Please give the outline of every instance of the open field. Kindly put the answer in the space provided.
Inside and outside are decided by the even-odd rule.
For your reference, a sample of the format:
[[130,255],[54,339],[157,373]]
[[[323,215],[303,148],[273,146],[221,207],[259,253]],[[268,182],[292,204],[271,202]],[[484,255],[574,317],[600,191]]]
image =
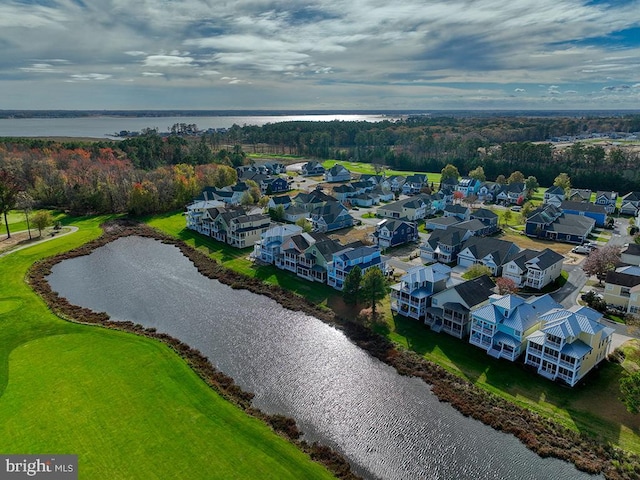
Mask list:
[[112,330],[66,322],[53,315],[23,280],[27,269],[34,261],[80,245],[100,234],[99,224],[105,217],[72,220],[81,229],[76,233],[34,246],[0,259],[0,451],[7,453],[78,453],[82,478],[192,478],[197,479],[226,478],[332,478],[328,472],[256,419],[250,417],[214,392],[168,347],[156,341]]
[[[321,163],[327,170],[336,164],[342,165],[353,173],[362,174],[376,174],[375,170],[372,164],[357,162],[353,162],[332,160],[328,160]],[[387,176],[398,175],[405,176],[415,174],[420,174],[427,175],[428,181],[439,185],[441,175],[440,173],[426,172],[415,172],[394,170],[385,168],[384,172]]]

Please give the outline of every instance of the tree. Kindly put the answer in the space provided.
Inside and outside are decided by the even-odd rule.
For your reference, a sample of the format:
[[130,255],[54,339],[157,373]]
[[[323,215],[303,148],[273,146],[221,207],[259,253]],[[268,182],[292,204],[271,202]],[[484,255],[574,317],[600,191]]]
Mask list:
[[486,177],[483,166],[478,166],[478,167],[470,171],[468,175],[471,179],[472,178],[476,179],[482,182],[486,181]]
[[358,303],[359,299],[362,280],[362,275],[361,268],[357,265],[346,275],[343,286],[342,295],[345,303],[354,305]]
[[311,222],[308,219],[304,218],[299,218],[295,223],[296,225],[301,227],[305,233],[309,233],[313,230],[313,226]]
[[441,183],[445,181],[443,180],[450,179],[458,179],[460,175],[459,174],[457,167],[451,164],[447,164],[441,171]]
[[515,282],[512,279],[504,277],[498,277],[495,281],[498,291],[499,295],[514,294],[518,293],[519,289]]
[[128,208],[129,213],[136,216],[148,214],[157,212],[159,208],[159,197],[158,190],[154,183],[148,180],[144,180],[144,181],[133,184],[129,197]]
[[554,181],[553,185],[561,188],[566,192],[564,193],[568,194],[571,188],[571,182],[570,178],[567,173],[560,173],[554,180]]
[[384,275],[380,269],[376,267],[373,267],[368,269],[362,278],[361,288],[361,292],[363,300],[370,304],[372,311],[372,317],[375,317],[376,313],[376,306],[387,294],[387,289]]
[[465,196],[463,192],[458,190],[457,190],[453,192],[453,195],[454,203],[460,203]]
[[624,376],[620,380],[620,391],[622,395],[621,399],[630,413],[636,414],[640,413],[640,370],[639,370]]
[[591,252],[584,262],[582,267],[585,273],[589,276],[596,275],[600,285],[602,285],[602,281],[607,272],[613,270],[620,259],[621,253],[621,247],[614,245],[607,245]]
[[274,208],[269,209],[269,214],[272,220],[276,221],[277,222],[281,222],[284,220],[285,210],[283,205],[278,205]]
[[519,171],[515,171],[508,177],[507,182],[508,184],[521,183],[525,182],[525,178],[523,173]]
[[17,200],[18,193],[20,190],[17,181],[14,176],[4,169],[0,171],[0,213],[4,214],[4,218],[7,234],[7,238],[11,238],[11,236],[8,221],[8,212],[15,207]]
[[16,206],[23,211],[25,216],[29,237],[30,240],[32,238],[30,228],[29,215],[33,209],[34,203],[34,199],[29,193],[25,191],[20,191],[17,196]]
[[508,225],[512,218],[512,211],[508,209],[504,211],[502,216],[504,225]]
[[506,177],[504,175],[500,174],[501,175],[498,175],[496,179],[496,183],[502,185],[506,185],[507,183]]
[[484,265],[480,264],[476,264],[469,267],[466,272],[462,275],[466,280],[470,280],[479,277],[483,275],[487,275],[492,276],[493,274],[492,270],[488,267]]
[[33,215],[32,219],[34,224],[39,231],[39,236],[42,236],[42,230],[53,224],[53,217],[49,211],[39,211]]
[[535,192],[539,189],[539,184],[536,177],[532,176],[529,176],[525,181],[525,187],[527,191],[527,198],[531,198]]

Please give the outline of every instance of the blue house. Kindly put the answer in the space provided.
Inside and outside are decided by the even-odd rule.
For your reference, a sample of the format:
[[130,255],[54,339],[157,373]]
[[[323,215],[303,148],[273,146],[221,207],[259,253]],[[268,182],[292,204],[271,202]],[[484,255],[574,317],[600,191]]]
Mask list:
[[338,290],[342,290],[346,276],[356,265],[360,268],[363,276],[369,268],[377,267],[384,273],[386,273],[386,258],[382,256],[379,247],[364,246],[355,248],[349,247],[333,254],[332,261],[327,264],[327,281],[328,285]]
[[261,189],[264,193],[269,194],[274,194],[289,191],[290,187],[288,181],[281,177],[271,177],[264,180],[261,184]]
[[376,225],[374,236],[376,243],[380,248],[384,249],[400,245],[418,240],[419,237],[416,223],[399,220],[385,219]]
[[481,186],[481,182],[474,178],[466,177],[462,177],[459,181],[458,185],[455,186],[456,191],[462,192],[465,198],[471,195],[477,195],[479,190]]
[[330,202],[322,206],[321,206],[311,211],[310,216],[314,231],[323,233],[353,226],[354,222],[353,217],[349,214],[347,209],[341,204],[337,202]]
[[606,220],[607,212],[604,206],[585,202],[567,201],[561,202],[560,207],[564,213],[576,215],[581,215],[593,219],[597,227],[604,227]]

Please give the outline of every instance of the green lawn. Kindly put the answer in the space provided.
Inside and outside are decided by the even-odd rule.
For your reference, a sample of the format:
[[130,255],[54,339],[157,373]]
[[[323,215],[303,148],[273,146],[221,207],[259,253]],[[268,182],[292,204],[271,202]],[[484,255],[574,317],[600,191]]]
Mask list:
[[[25,216],[23,212],[17,210],[13,210],[8,213],[7,219],[9,224],[9,228],[11,233],[27,230],[27,224]],[[6,235],[6,227],[3,215],[0,215],[0,236]],[[61,212],[52,212],[53,219],[56,221],[63,218],[64,214]],[[31,222],[31,232],[37,236],[37,230]],[[30,220],[34,214],[39,210],[36,210],[30,213]]]
[[[375,174],[375,170],[372,164],[359,162],[355,162],[331,160],[327,160],[321,163],[327,170],[337,164],[342,165],[353,173],[364,174]],[[396,175],[400,175],[405,176],[415,174],[426,174],[428,178],[428,183],[432,182],[437,185],[439,184],[441,175],[440,172],[435,173],[433,172],[418,172],[394,170],[390,169],[385,169],[385,173],[387,176]]]
[[0,451],[7,453],[77,453],[82,479],[159,478],[275,478],[331,478],[330,474],[291,444],[275,434],[261,422],[249,416],[216,394],[167,346],[154,340],[105,329],[66,322],[53,315],[24,282],[25,271],[34,261],[77,246],[99,235],[98,224],[106,218],[70,220],[81,229],[76,233],[19,251],[0,259],[0,414]]
[[[569,428],[591,435],[635,453],[640,453],[640,416],[629,414],[619,400],[618,380],[625,372],[619,364],[605,362],[595,374],[588,377],[586,385],[573,388],[566,387],[543,379],[520,364],[491,358],[482,350],[445,334],[434,333],[419,323],[401,316],[392,317],[389,313],[386,325],[377,328],[399,345],[417,352],[429,360],[489,391],[521,406],[549,417]],[[635,347],[640,352],[640,346]]]

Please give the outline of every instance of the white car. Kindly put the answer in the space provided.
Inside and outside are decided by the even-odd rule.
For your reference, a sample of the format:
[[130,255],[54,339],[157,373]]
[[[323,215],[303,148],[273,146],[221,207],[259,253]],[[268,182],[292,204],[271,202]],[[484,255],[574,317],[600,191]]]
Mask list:
[[582,245],[578,245],[571,250],[571,252],[581,254],[588,254],[591,252],[591,248],[587,247],[589,246]]

